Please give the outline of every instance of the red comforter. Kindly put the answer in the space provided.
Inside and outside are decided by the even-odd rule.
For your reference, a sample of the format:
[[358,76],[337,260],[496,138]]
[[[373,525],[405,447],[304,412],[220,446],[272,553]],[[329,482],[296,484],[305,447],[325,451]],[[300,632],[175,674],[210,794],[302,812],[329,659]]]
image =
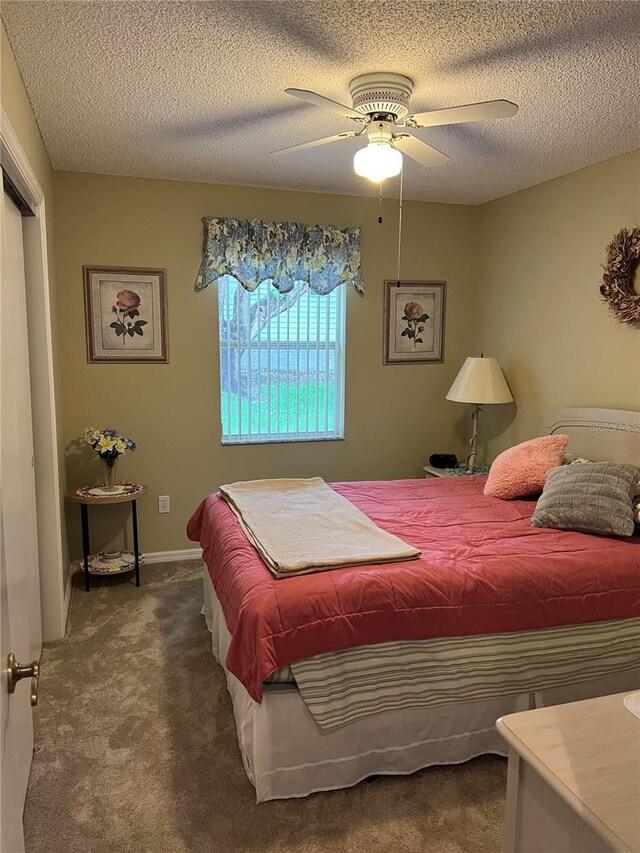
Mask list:
[[255,700],[261,701],[263,680],[275,670],[305,657],[362,645],[393,641],[516,631],[640,616],[640,537],[618,539],[530,527],[535,501],[504,501],[482,495],[484,476],[442,479],[340,483],[332,486],[382,527],[423,552],[417,561],[339,569],[284,579],[274,579],[248,541],[231,511],[217,493],[209,496],[199,506],[187,526],[188,538],[201,543],[205,559],[232,638],[226,664]]

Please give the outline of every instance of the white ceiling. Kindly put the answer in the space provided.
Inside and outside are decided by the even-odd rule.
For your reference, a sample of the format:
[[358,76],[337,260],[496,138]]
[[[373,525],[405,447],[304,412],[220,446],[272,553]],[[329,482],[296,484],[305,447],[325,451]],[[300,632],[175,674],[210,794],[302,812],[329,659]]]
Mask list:
[[504,97],[521,105],[517,117],[488,123],[426,129],[415,133],[452,157],[445,166],[426,170],[405,158],[405,195],[411,199],[477,204],[640,147],[639,55],[640,2],[572,2],[413,2],[409,0],[259,0],[243,2],[3,2],[1,14],[53,165],[56,169],[219,183],[368,195],[378,191],[352,173],[352,155],[361,142],[351,140],[276,158],[268,153],[273,149],[354,128],[348,120],[285,96],[284,87],[310,88],[349,105],[348,81],[358,74],[381,70],[403,73],[415,81],[411,112]]

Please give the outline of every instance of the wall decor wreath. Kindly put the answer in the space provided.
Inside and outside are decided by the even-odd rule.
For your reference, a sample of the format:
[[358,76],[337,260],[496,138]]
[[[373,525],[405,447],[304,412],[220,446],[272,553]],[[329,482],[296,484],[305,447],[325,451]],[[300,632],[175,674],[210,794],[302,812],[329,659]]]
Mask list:
[[623,324],[640,327],[640,293],[635,288],[635,277],[640,261],[640,226],[632,229],[623,228],[615,236],[607,248],[607,255],[602,282],[599,289],[604,300],[615,317]]

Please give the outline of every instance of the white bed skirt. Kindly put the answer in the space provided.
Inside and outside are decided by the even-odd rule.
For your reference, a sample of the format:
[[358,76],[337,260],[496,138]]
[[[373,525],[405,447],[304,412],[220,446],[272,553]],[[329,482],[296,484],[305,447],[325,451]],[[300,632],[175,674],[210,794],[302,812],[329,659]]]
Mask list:
[[223,667],[232,701],[241,754],[248,777],[256,789],[257,802],[305,796],[313,792],[349,787],[372,775],[404,775],[429,766],[461,763],[479,755],[491,753],[506,756],[507,746],[495,728],[496,719],[508,713],[640,688],[640,670],[536,693],[423,709],[388,711],[357,721],[337,730],[321,731],[309,712],[294,684],[265,684],[262,704],[256,703],[224,664],[231,638],[206,568],[204,572],[204,615],[212,637],[213,655]]

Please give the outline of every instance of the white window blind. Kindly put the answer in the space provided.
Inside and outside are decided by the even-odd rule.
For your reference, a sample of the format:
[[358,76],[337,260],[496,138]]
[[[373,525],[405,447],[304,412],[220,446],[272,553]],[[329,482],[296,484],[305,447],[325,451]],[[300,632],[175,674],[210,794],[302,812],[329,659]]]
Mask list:
[[222,440],[223,444],[336,439],[344,437],[344,355],[346,287],[341,285],[327,295],[319,295],[311,291],[306,283],[296,282],[291,293],[281,294],[266,280],[251,294],[230,275],[218,279]]

